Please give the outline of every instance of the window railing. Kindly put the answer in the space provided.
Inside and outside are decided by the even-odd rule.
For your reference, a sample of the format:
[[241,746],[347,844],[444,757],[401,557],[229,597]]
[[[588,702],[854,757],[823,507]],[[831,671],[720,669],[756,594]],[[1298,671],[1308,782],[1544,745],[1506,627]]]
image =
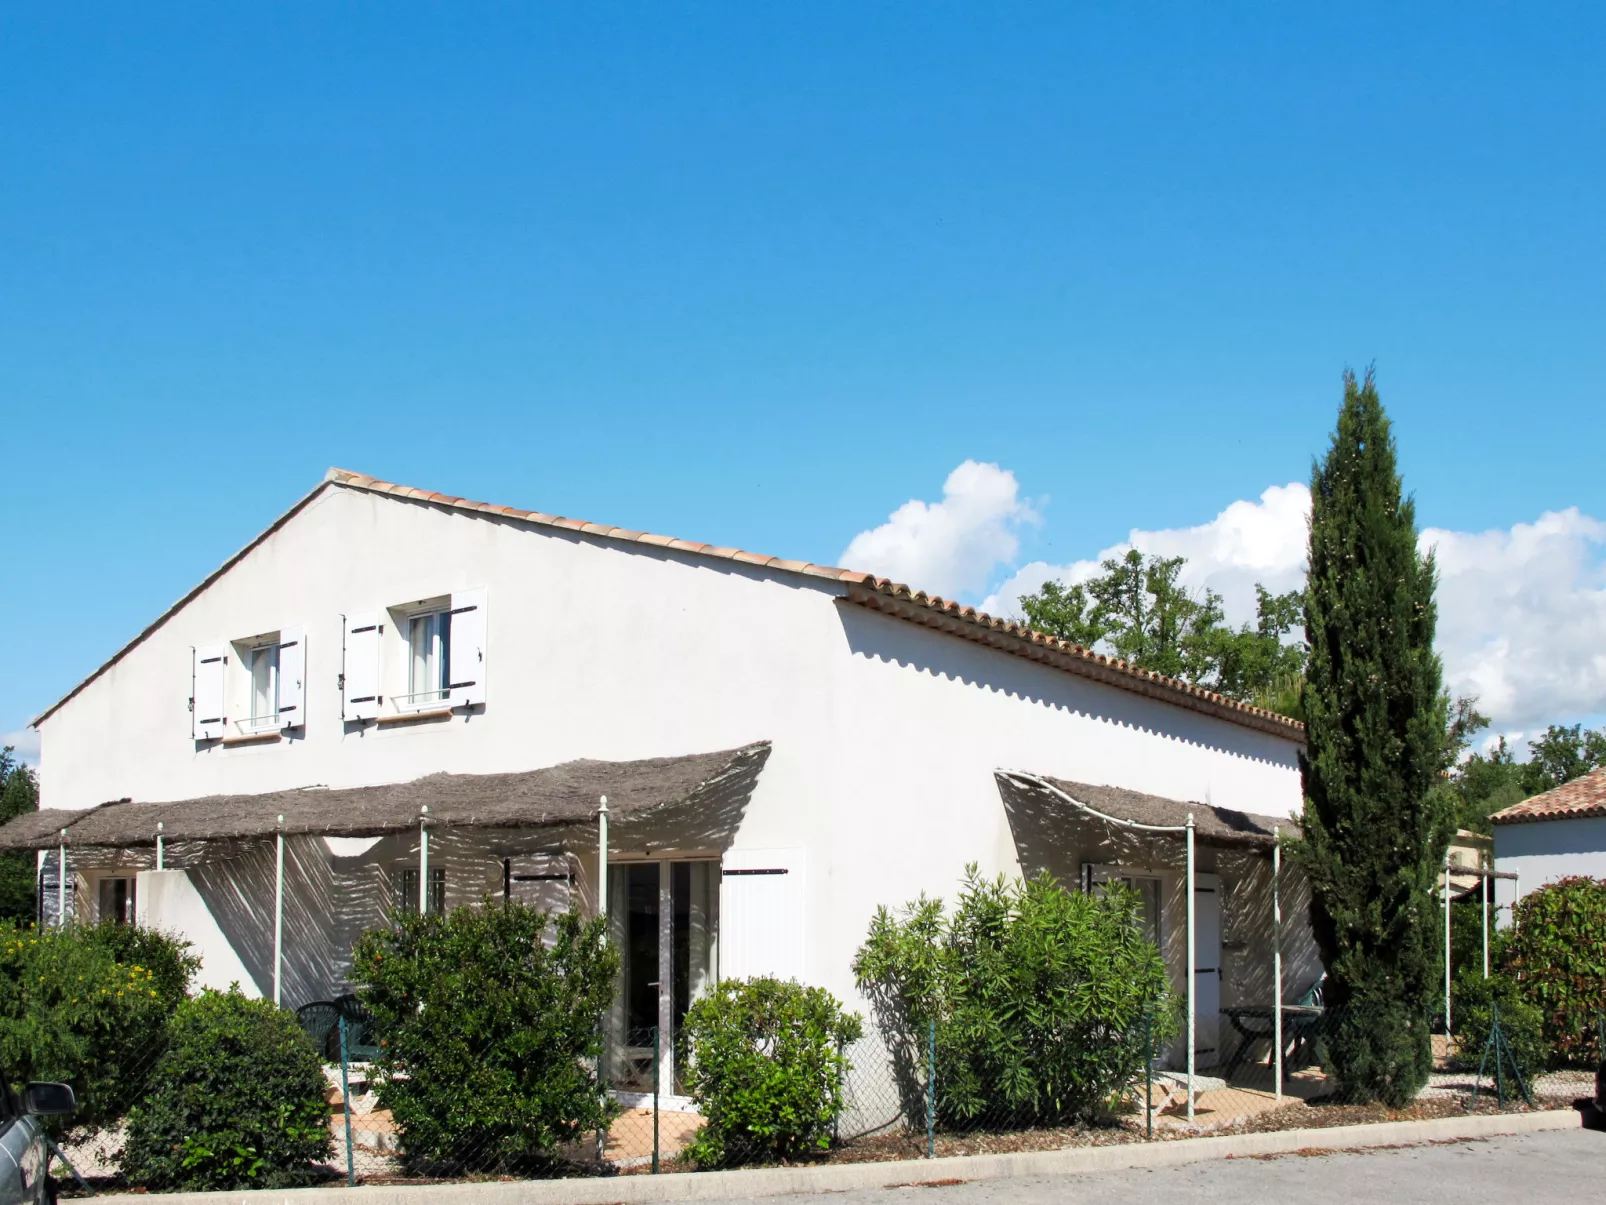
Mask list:
[[271,730],[276,730],[281,726],[279,714],[275,713],[257,716],[256,715],[236,720],[235,724],[241,734],[249,735]]
[[398,712],[407,712],[424,710],[449,704],[450,693],[448,689],[442,688],[388,696]]

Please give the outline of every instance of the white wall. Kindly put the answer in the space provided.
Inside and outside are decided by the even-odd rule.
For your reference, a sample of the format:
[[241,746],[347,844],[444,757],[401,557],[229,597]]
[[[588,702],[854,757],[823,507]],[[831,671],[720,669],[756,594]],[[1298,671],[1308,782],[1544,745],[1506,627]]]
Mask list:
[[136,898],[136,916],[140,924],[180,938],[189,943],[191,953],[201,958],[202,964],[192,984],[192,990],[207,988],[225,991],[236,984],[247,997],[258,998],[263,993],[226,937],[209,907],[184,870],[137,871]]
[[[43,725],[43,805],[79,808],[122,796],[154,801],[317,784],[340,786],[406,780],[436,771],[483,772],[530,769],[581,757],[620,759],[709,751],[767,738],[775,744],[737,840],[738,847],[808,850],[808,978],[844,994],[852,991],[848,963],[876,905],[950,891],[970,860],[987,873],[1018,871],[1016,852],[992,772],[1001,766],[1278,815],[1298,809],[1300,789],[1293,742],[1159,702],[838,601],[837,584],[637,545],[624,545],[332,486]],[[488,706],[470,718],[392,728],[343,725],[339,713],[341,616],[483,585],[488,591]],[[304,624],[308,643],[307,727],[291,739],[263,746],[197,746],[189,734],[190,648]],[[385,691],[400,690],[398,660]]]
[[1606,816],[1561,819],[1495,826],[1495,858],[1497,871],[1518,873],[1519,881],[1496,880],[1496,901],[1502,907],[1550,882],[1566,877],[1578,875],[1606,879]]

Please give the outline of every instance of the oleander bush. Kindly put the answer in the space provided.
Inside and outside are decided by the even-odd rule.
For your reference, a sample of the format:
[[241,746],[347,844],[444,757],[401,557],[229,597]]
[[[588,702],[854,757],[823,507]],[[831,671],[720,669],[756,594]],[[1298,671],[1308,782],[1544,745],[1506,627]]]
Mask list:
[[937,1120],[948,1127],[1024,1126],[1093,1119],[1109,1111],[1121,1092],[1142,1074],[1147,1049],[1159,1050],[1176,1032],[1176,1016],[1160,951],[1141,931],[1137,896],[1113,884],[1100,895],[1066,891],[1046,872],[1026,882],[982,879],[971,865],[953,914],[947,914],[941,901],[921,897],[897,915],[880,908],[853,965],[858,984],[872,1002],[909,1110],[920,1106],[934,1026]]
[[706,1121],[684,1152],[700,1169],[752,1162],[790,1161],[829,1146],[833,1125],[844,1106],[844,1081],[850,1066],[843,1050],[862,1036],[861,1018],[845,1011],[833,995],[821,988],[765,977],[723,981],[689,1008],[682,1029],[688,1055],[687,1086]]

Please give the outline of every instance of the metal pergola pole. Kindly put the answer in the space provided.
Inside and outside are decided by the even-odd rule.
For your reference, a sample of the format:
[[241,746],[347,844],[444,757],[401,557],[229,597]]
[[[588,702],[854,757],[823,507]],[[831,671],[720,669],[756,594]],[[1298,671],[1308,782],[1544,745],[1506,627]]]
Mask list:
[[1283,1022],[1281,938],[1280,879],[1280,826],[1274,826],[1273,873],[1272,895],[1273,909],[1274,1017],[1274,1097],[1280,1101],[1282,1097],[1283,1069]]
[[1186,823],[1186,898],[1187,978],[1187,1117],[1190,1124],[1195,1120],[1196,1000],[1196,974],[1195,871],[1195,827],[1193,814],[1189,812]]
[[[1482,944],[1483,978],[1487,979],[1489,975],[1489,924],[1490,920],[1489,897],[1489,876],[1486,872],[1482,878]],[[1493,868],[1485,866],[1486,871]]]
[[284,818],[281,813],[277,818],[279,830],[276,834],[276,856],[273,981],[273,1003],[278,1006],[282,1001],[283,909],[284,899],[284,835],[282,827]]
[[1451,1011],[1451,860],[1447,850],[1445,857],[1444,870],[1444,961],[1445,971],[1444,990],[1445,1012],[1445,1035],[1448,1043],[1452,1022]]
[[164,859],[164,822],[159,821],[157,825],[155,852],[155,870],[160,871],[165,870]]
[[429,895],[428,882],[428,841],[427,818],[428,808],[425,804],[421,809],[420,822],[420,857],[419,880],[418,911],[420,916],[427,915]]
[[597,880],[597,916],[606,918],[608,911],[608,800],[606,795],[601,795],[598,814],[599,866]]
[[58,861],[58,928],[65,928],[67,922],[66,905],[66,883],[67,875],[66,852],[66,829],[64,826],[59,832]]

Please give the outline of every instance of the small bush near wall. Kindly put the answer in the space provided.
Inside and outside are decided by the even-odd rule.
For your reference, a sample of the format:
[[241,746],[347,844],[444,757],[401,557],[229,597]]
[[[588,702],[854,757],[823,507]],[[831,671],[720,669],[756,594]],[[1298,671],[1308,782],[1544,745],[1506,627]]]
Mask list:
[[937,1119],[948,1126],[1027,1125],[1095,1118],[1142,1072],[1146,1043],[1156,1050],[1175,1033],[1176,1019],[1161,954],[1138,928],[1136,897],[1114,886],[1100,896],[1065,891],[1046,873],[1024,883],[981,879],[971,865],[954,914],[946,916],[941,900],[919,899],[896,916],[880,908],[853,965],[858,982],[873,1002],[910,1110],[924,1093],[928,1025],[935,1024]]
[[1606,1008],[1606,880],[1572,877],[1553,882],[1521,898],[1514,911],[1514,931],[1505,952],[1504,967],[1519,980],[1524,997],[1539,1010],[1554,1062],[1564,1065],[1591,1065],[1606,1055],[1600,1048],[1598,1023]]
[[[1545,1068],[1551,1057],[1550,1046],[1543,1034],[1542,1015],[1524,996],[1519,983],[1508,975],[1496,973],[1485,979],[1479,967],[1457,974],[1454,979],[1453,1018],[1458,1062],[1464,1067],[1475,1069],[1483,1063],[1496,1007],[1503,1037],[1523,1076],[1530,1079]],[[1486,1073],[1491,1079],[1495,1073],[1494,1054],[1490,1051]]]
[[594,1071],[601,1051],[600,1017],[611,1002],[620,956],[605,940],[606,921],[487,901],[483,906],[439,914],[397,916],[394,928],[370,930],[354,948],[354,976],[383,1051],[375,1066],[380,1104],[393,1112],[406,1164],[415,1171],[475,1170],[532,1173],[549,1168],[561,1145],[608,1125],[615,1111]]
[[723,981],[688,1010],[683,1029],[690,1061],[688,1088],[707,1121],[685,1152],[700,1167],[721,1167],[745,1162],[787,1160],[828,1146],[833,1124],[843,1108],[843,1083],[849,1067],[842,1050],[862,1035],[861,1018],[844,1012],[838,1000],[824,989],[768,978]]
[[86,1131],[115,1123],[139,1097],[166,1042],[168,1021],[181,1001],[199,960],[187,954],[188,945],[156,932],[128,926],[81,926],[43,930],[0,923],[0,1063],[15,1080],[56,1080],[72,1083],[79,1101],[78,1111],[60,1125]]
[[328,1173],[317,1164],[332,1154],[328,1084],[319,1057],[291,1013],[263,1000],[246,998],[235,989],[225,994],[209,990],[180,1006],[169,1026],[169,1045],[155,1068],[148,1096],[130,1113],[127,1138],[120,1160],[123,1173],[133,1185],[157,1191],[197,1191],[292,1187],[310,1183]]

